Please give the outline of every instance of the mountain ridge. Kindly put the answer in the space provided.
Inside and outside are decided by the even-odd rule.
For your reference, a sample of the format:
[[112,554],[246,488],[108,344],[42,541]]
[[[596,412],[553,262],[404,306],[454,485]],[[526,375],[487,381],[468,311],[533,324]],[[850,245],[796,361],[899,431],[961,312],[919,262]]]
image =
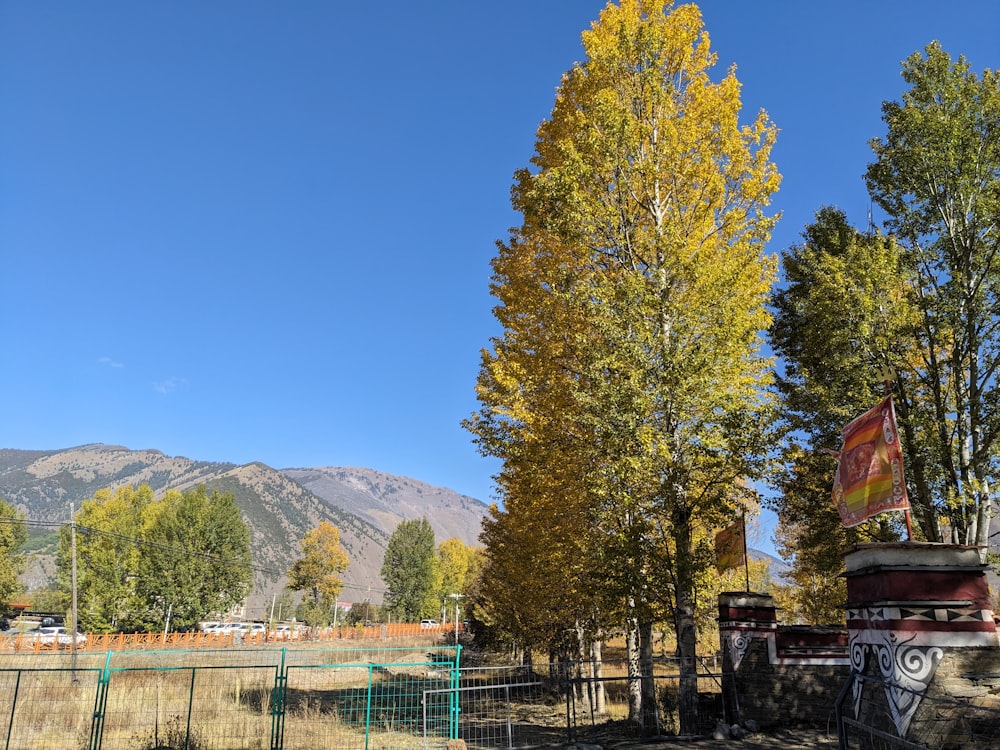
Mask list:
[[[252,555],[256,571],[248,612],[255,616],[274,600],[286,578],[285,573],[299,553],[299,543],[304,533],[324,520],[336,524],[351,562],[345,574],[344,600],[381,602],[384,585],[380,573],[385,547],[398,521],[428,517],[438,543],[454,536],[471,545],[477,545],[481,524],[489,509],[484,502],[407,477],[398,477],[374,470],[343,467],[279,470],[257,461],[244,464],[198,461],[181,456],[169,456],[156,449],[133,450],[119,445],[93,443],[65,449],[47,450],[0,449],[0,497],[22,509],[31,523],[50,524],[69,521],[71,510],[100,490],[145,483],[159,496],[168,490],[183,491],[200,486],[233,494],[250,531]],[[51,561],[38,554],[28,584],[37,589],[51,573]],[[299,476],[319,492],[295,480]]]

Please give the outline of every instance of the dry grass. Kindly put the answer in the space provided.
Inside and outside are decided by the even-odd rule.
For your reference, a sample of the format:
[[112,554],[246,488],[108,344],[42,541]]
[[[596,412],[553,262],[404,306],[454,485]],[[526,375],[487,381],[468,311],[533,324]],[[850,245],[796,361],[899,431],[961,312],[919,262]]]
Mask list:
[[[436,671],[435,644],[409,637],[406,643],[374,649],[351,644],[341,648],[316,649],[316,644],[295,644],[282,653],[280,647],[193,651],[168,650],[119,653],[81,653],[73,660],[68,653],[17,653],[0,656],[0,714],[12,723],[0,722],[0,735],[10,731],[11,748],[87,748],[105,664],[109,663],[105,709],[99,723],[103,748],[163,749],[186,746],[190,750],[252,750],[271,746],[273,695],[283,658],[288,673],[287,700],[282,717],[286,747],[311,748],[417,747],[422,744],[419,717],[421,686],[440,683],[426,674]],[[373,692],[373,707],[368,709],[369,686]]]

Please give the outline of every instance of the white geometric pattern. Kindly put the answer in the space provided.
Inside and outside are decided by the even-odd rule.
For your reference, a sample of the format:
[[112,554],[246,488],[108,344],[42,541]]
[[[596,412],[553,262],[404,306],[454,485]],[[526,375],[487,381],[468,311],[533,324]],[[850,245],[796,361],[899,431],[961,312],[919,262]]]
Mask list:
[[[928,635],[938,636],[935,640],[942,641],[941,633],[921,634],[879,629],[868,629],[860,631],[852,630],[850,637],[850,650],[852,673],[863,674],[869,654],[874,656],[885,687],[886,697],[895,728],[899,737],[904,738],[914,715],[943,655],[942,647],[925,642]],[[855,679],[852,688],[856,718],[860,718],[860,706],[863,684],[861,680]],[[868,618],[871,623],[877,621],[884,612],[872,611],[884,608],[871,608],[866,613],[874,616]]]

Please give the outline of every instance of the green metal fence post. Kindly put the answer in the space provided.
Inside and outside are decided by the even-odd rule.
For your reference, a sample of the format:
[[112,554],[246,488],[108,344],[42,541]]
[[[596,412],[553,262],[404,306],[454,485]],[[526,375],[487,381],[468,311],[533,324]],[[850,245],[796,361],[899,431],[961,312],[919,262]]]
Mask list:
[[459,714],[460,710],[459,699],[460,677],[460,657],[462,646],[457,643],[455,649],[454,663],[452,673],[452,694],[451,717],[449,738],[453,740],[459,739]]
[[197,668],[198,667],[192,667],[191,672],[191,676],[189,698],[184,746],[184,750],[188,750],[190,746],[190,736],[192,715],[194,695],[194,686]]
[[373,673],[374,665],[368,665],[368,681],[366,707],[365,730],[365,750],[368,750],[369,746],[370,730],[373,693]]
[[274,687],[272,691],[271,712],[272,717],[271,730],[271,750],[282,750],[283,746],[285,711],[285,704],[287,692],[287,666],[286,662],[287,652],[287,647],[282,647],[280,662],[276,673]]
[[6,750],[10,750],[10,743],[14,722],[15,711],[17,703],[21,676],[22,672],[18,670],[14,688],[14,692],[11,704],[10,720],[9,721],[6,742],[5,746]]
[[100,675],[95,696],[94,708],[92,716],[90,735],[88,746],[89,750],[100,750],[103,739],[103,733],[111,671],[110,665],[113,652],[107,650],[105,664]]

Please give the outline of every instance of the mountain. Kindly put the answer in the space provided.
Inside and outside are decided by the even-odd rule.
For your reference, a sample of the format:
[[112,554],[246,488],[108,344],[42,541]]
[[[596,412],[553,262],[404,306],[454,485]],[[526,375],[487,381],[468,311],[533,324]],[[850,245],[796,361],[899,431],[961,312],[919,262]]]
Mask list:
[[412,479],[390,475],[369,469],[357,468],[316,468],[312,469],[284,469],[281,473],[333,506],[345,508],[390,535],[401,521],[427,517],[438,542],[455,537],[472,546],[477,545],[485,508],[482,502],[443,488],[433,487]]
[[55,549],[54,524],[68,522],[72,510],[101,489],[146,483],[159,495],[171,488],[182,491],[201,485],[233,494],[250,531],[251,550],[256,570],[253,595],[249,603],[249,614],[259,617],[285,582],[285,573],[300,552],[299,542],[305,533],[325,519],[339,527],[342,542],[351,562],[346,574],[342,600],[381,602],[384,584],[379,573],[388,539],[399,521],[427,518],[438,542],[456,536],[468,544],[477,544],[480,526],[488,510],[484,503],[449,490],[367,469],[329,467],[280,471],[259,463],[239,465],[170,457],[157,450],[132,450],[119,446],[94,444],[61,450],[43,451],[0,449],[0,497],[24,510],[30,526],[33,563],[25,581],[31,589],[43,586],[52,575],[52,557]]
[[783,560],[760,550],[749,548],[748,553],[751,560],[761,560],[766,561],[772,583],[787,584],[785,577],[791,570],[791,566]]

